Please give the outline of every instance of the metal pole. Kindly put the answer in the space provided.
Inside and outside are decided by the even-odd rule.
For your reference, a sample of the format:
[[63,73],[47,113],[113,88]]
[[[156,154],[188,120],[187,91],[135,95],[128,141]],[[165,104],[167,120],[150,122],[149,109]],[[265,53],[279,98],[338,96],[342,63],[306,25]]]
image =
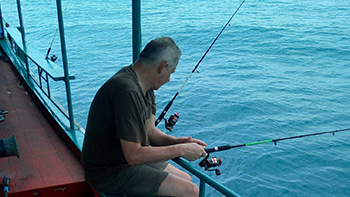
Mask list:
[[[194,175],[198,177],[201,181],[201,187],[204,183],[202,181],[206,182],[207,184],[211,186],[224,195],[228,197],[241,197],[233,191],[215,180],[202,172],[195,168],[187,162],[185,161],[181,158],[174,158],[173,161],[187,170]],[[205,194],[202,193],[200,194],[205,196]],[[204,192],[202,189],[201,192]]]
[[1,2],[0,3],[0,38],[3,38],[4,36],[4,34],[3,21],[2,17]]
[[74,130],[74,119],[72,103],[71,95],[70,82],[69,78],[68,65],[66,49],[65,38],[64,29],[63,16],[62,9],[61,0],[56,0],[57,6],[58,21],[59,25],[60,34],[61,48],[63,64],[64,72],[64,79],[66,87],[66,91],[67,99],[68,109],[70,124],[70,129],[73,130]]
[[199,186],[200,192],[199,197],[205,197],[205,192],[206,184],[204,180],[200,179],[200,188]]
[[142,40],[141,39],[141,0],[133,0],[132,3],[132,28],[133,46],[133,63],[137,61],[138,60],[141,49]]
[[24,46],[25,43],[25,32],[23,24],[22,14],[21,9],[21,5],[20,0],[17,0],[17,7],[19,19],[20,26],[19,29],[21,33],[22,37],[22,42]]
[[27,76],[25,77],[29,78],[30,74],[29,65],[28,66],[27,52],[26,48],[25,33],[23,22],[21,8],[21,4],[20,0],[17,0],[17,6],[19,21],[20,25],[19,30],[21,33],[22,40],[25,59],[24,60],[26,67],[27,72],[26,74]]

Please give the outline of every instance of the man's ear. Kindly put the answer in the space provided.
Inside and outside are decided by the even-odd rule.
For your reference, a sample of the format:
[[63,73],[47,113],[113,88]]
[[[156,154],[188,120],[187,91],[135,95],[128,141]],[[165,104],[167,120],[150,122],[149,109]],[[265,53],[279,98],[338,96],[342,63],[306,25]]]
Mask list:
[[163,69],[169,65],[169,63],[165,61],[163,61],[159,63],[158,70],[157,69],[158,73],[159,75],[161,73]]

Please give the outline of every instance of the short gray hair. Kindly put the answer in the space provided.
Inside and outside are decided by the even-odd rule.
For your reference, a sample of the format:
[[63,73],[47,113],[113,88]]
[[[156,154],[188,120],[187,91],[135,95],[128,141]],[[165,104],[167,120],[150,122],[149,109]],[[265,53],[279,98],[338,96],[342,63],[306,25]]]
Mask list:
[[176,66],[181,56],[181,51],[172,38],[168,37],[159,37],[149,42],[143,50],[140,55],[139,60],[146,63],[153,64],[165,61],[169,63],[168,69],[172,68]]

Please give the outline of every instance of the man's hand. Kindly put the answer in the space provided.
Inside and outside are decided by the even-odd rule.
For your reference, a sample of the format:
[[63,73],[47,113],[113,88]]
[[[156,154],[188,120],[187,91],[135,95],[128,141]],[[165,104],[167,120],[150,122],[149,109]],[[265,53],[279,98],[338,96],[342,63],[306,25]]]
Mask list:
[[204,148],[208,145],[202,141],[198,139],[193,139],[192,136],[191,136],[187,138],[187,143],[197,143],[199,145],[204,146]]
[[195,143],[204,147],[204,148],[208,145],[202,141],[198,139],[193,139],[191,135],[190,137],[181,137],[177,138],[177,143]]
[[199,159],[201,157],[205,157],[207,154],[204,149],[204,146],[202,146],[196,143],[184,143],[180,145],[183,146],[184,153],[182,157],[190,161],[193,161]]

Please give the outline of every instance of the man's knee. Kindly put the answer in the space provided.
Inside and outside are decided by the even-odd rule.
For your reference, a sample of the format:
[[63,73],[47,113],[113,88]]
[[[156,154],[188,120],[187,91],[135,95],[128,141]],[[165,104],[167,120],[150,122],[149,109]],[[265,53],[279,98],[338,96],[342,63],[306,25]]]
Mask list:
[[199,195],[199,189],[197,185],[191,182],[190,182],[186,183],[187,184],[181,186],[181,189],[180,189],[175,192],[171,194],[172,196],[181,197],[198,197]]
[[181,177],[171,174],[169,174],[167,178],[164,180],[159,189],[157,193],[157,195],[161,196],[165,196],[194,197],[198,197],[199,193],[199,189],[197,185],[183,177]]
[[165,168],[165,171],[175,175],[182,178],[187,180],[192,181],[192,177],[187,173],[175,167],[170,164]]
[[191,182],[191,183],[187,185],[189,187],[185,188],[188,190],[184,193],[184,196],[197,196],[195,197],[199,196],[199,189],[197,185]]
[[192,181],[192,177],[187,173],[184,173],[183,178],[185,178],[187,180]]

